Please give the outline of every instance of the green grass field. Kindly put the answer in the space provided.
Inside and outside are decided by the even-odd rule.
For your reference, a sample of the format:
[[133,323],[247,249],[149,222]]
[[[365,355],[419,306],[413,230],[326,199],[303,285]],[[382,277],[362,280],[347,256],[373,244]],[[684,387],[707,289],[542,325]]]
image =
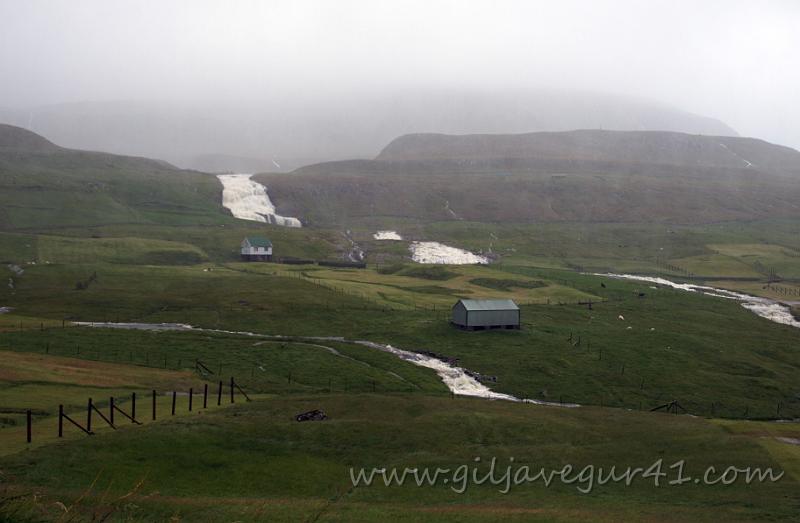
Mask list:
[[[192,389],[195,396],[202,393],[204,381],[188,370],[171,370],[121,363],[111,363],[80,358],[18,352],[0,351],[3,367],[0,373],[0,455],[5,456],[57,442],[58,406],[63,405],[65,412],[85,427],[88,399],[92,398],[94,405],[109,417],[110,397],[116,398],[115,403],[131,414],[132,393],[139,394],[139,422],[151,421],[151,395],[153,390],[158,390],[156,416],[161,419],[171,412],[171,392],[175,391],[180,394],[180,401],[176,402],[176,415],[188,413],[188,394]],[[85,436],[82,432],[65,421],[66,428],[64,437],[71,441]],[[94,412],[93,432],[104,431],[112,429]],[[26,443],[26,412],[32,410],[32,443]],[[216,406],[217,387],[212,386],[211,408]],[[129,422],[117,413],[117,426],[126,426]],[[201,407],[202,397],[195,397],[195,412]],[[224,404],[229,405],[227,387]]]
[[[632,408],[649,408],[676,398],[694,414],[733,417],[774,417],[781,402],[781,415],[800,415],[796,384],[798,330],[757,317],[730,300],[564,271],[507,266],[453,268],[454,277],[441,281],[381,274],[370,270],[332,269],[264,264],[235,264],[208,272],[199,267],[141,267],[106,264],[91,266],[29,266],[16,288],[2,299],[23,316],[56,320],[172,322],[211,328],[294,336],[337,336],[388,343],[407,349],[431,350],[454,358],[468,369],[498,378],[492,388],[522,397]],[[481,296],[512,296],[522,304],[523,329],[519,332],[466,333],[448,325],[448,306],[467,289],[484,289],[469,282],[480,276],[547,283],[542,287],[481,290]],[[26,320],[19,332],[9,331],[0,338],[0,347],[41,352],[48,342],[54,353],[71,355],[76,344],[91,352],[103,336],[120,339],[108,345],[125,348],[142,362],[147,351],[159,362],[169,352],[171,362],[181,355],[171,342],[158,351],[138,347],[147,336],[178,341],[186,334],[104,333],[88,329],[40,329],[37,320]],[[205,350],[195,346],[189,352],[225,365],[231,353],[220,350],[217,340]],[[75,290],[75,281],[96,271],[98,280],[85,290]],[[593,300],[592,310],[575,302]],[[252,360],[242,370],[252,372]]]
[[[211,402],[215,404],[219,380],[224,382],[224,396],[227,403],[229,377],[235,377],[236,381],[249,395],[346,392],[351,393],[377,392],[390,393],[443,394],[447,391],[439,380],[429,372],[402,362],[394,356],[360,347],[332,342],[327,344],[258,340],[242,336],[187,333],[156,333],[102,330],[79,328],[52,328],[43,346],[35,339],[8,337],[9,350],[0,350],[3,363],[0,376],[0,456],[26,449],[24,438],[25,410],[35,411],[34,444],[53,443],[59,403],[77,419],[84,420],[87,400],[92,397],[100,408],[107,409],[109,396],[127,403],[131,393],[140,394],[140,411],[149,420],[151,390],[158,390],[160,413],[169,412],[172,390],[180,395],[178,411],[187,410],[187,395],[191,388],[199,395],[206,385],[211,392]],[[73,436],[82,434],[68,425],[67,429]],[[198,396],[194,403],[196,411],[202,402]]]
[[[3,513],[19,520],[49,519],[63,516],[62,502],[74,518],[149,521],[176,519],[183,521],[233,520],[240,521],[480,521],[501,519],[524,521],[740,521],[794,521],[799,502],[797,477],[787,475],[775,483],[717,485],[699,484],[667,485],[678,476],[669,466],[684,459],[684,476],[699,477],[711,466],[722,472],[729,466],[779,468],[792,458],[773,451],[741,423],[732,428],[685,416],[627,412],[616,409],[583,408],[574,410],[471,399],[453,399],[414,395],[297,395],[260,400],[193,417],[185,417],[48,446],[1,460],[4,476],[14,480],[5,493],[20,496],[2,505]],[[660,458],[667,476],[655,487],[653,477],[637,478],[628,486],[621,482],[590,486],[588,482],[512,485],[505,495],[501,481],[495,484],[444,483],[444,473],[434,486],[351,485],[350,468],[381,467],[457,469],[462,466],[476,467],[480,478],[489,472],[491,458],[497,458],[496,479],[514,458],[513,466],[561,470],[567,463],[582,471],[587,465],[648,468]],[[331,418],[326,422],[298,424],[291,417],[310,408],[322,408]]]
[[221,187],[215,176],[191,171],[183,171],[158,161],[82,151],[60,150],[53,152],[2,151],[0,160],[0,228],[8,230],[54,227],[135,223],[139,224],[158,223],[215,225],[235,222],[221,211]]
[[[798,329],[762,320],[733,301],[582,273],[633,272],[679,279],[692,274],[714,285],[788,301],[800,284],[800,239],[795,221],[755,221],[706,224],[616,223],[482,223],[463,220],[431,221],[397,216],[337,217],[336,226],[320,219],[299,230],[233,220],[219,205],[221,187],[214,177],[144,160],[97,155],[63,153],[0,158],[0,306],[13,308],[0,315],[0,521],[497,521],[795,521],[800,510],[798,425],[767,420],[800,417]],[[476,486],[459,495],[443,484],[429,487],[351,487],[349,467],[455,467],[492,456],[534,466],[592,465],[647,466],[662,457],[667,465],[683,459],[693,474],[710,466],[770,466],[787,471],[784,480],[770,485],[605,485],[583,495],[572,485],[525,485],[502,495],[496,485]],[[158,389],[158,412],[169,411],[172,390],[179,390],[178,416],[86,437],[70,426],[63,441],[54,436],[58,404],[81,420],[90,396],[105,410],[109,397],[145,396]],[[452,397],[435,372],[351,341],[368,340],[455,358],[460,366],[496,379],[487,383],[493,390],[531,399],[582,404],[575,409]],[[448,325],[449,308],[459,298],[512,298],[522,306],[521,331],[462,332]],[[241,238],[257,234],[272,239],[276,256],[340,261],[354,239],[367,253],[367,270],[305,265],[240,263],[238,253]],[[494,256],[490,266],[432,267],[410,263],[408,243],[428,239]],[[233,377],[256,401],[189,413],[186,393]],[[176,322],[211,329],[286,336],[271,339],[232,332],[148,332],[74,326],[76,321]],[[319,407],[331,416],[325,423],[297,424],[294,414]],[[676,399],[692,416],[649,413],[649,409]],[[34,445],[24,443],[25,410],[35,409]],[[371,234],[380,228],[400,231],[404,241],[374,241]],[[769,273],[782,277],[781,288],[765,284]],[[312,218],[333,211],[322,206]]]

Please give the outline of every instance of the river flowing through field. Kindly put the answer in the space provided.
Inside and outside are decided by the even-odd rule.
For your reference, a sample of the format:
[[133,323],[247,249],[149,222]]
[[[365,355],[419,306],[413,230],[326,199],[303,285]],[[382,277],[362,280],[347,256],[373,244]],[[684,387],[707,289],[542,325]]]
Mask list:
[[[327,336],[323,337],[291,336],[263,334],[244,331],[234,331],[196,327],[188,324],[176,323],[100,322],[74,322],[75,325],[87,327],[155,331],[172,331],[205,332],[255,337],[260,339],[305,342],[337,342],[353,344],[389,353],[412,364],[434,370],[441,380],[453,394],[497,400],[503,400],[536,404],[567,407],[579,407],[574,403],[560,403],[520,398],[507,394],[495,392],[476,378],[476,374],[443,359],[424,353],[405,350],[387,344],[383,344],[365,340],[348,340],[342,337]],[[743,307],[764,318],[777,323],[800,328],[800,322],[794,318],[788,306],[772,299],[753,296],[708,286],[673,282],[664,278],[626,274],[596,273],[597,276],[637,281],[665,286],[689,292],[698,292],[711,296],[739,301]],[[0,313],[9,311],[8,307],[1,307]]]
[[652,283],[690,292],[698,292],[712,296],[739,301],[743,307],[764,318],[777,323],[800,328],[800,321],[794,318],[789,306],[769,298],[759,297],[708,286],[673,282],[664,278],[626,274],[604,273],[594,273],[594,275]]
[[511,395],[495,392],[476,379],[472,373],[465,369],[429,355],[397,348],[390,345],[364,340],[350,340],[340,337],[313,337],[291,336],[261,334],[245,331],[233,331],[201,328],[179,323],[161,323],[157,324],[145,323],[103,322],[74,322],[74,324],[87,327],[156,331],[176,331],[207,332],[255,337],[260,339],[305,342],[337,342],[354,344],[392,354],[403,360],[418,366],[434,370],[442,381],[453,394],[496,400],[502,400],[552,406],[571,407],[578,407],[578,404],[571,403],[549,402],[531,399],[521,399]]

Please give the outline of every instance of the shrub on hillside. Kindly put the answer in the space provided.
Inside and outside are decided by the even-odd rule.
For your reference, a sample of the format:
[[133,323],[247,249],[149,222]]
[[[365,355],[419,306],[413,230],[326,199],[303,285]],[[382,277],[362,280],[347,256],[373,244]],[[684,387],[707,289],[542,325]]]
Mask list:
[[394,263],[392,264],[385,265],[377,267],[377,273],[387,275],[395,274],[401,271],[405,268],[405,265],[401,263]]
[[121,263],[139,265],[195,265],[207,261],[207,258],[200,253],[192,250],[165,249],[163,250],[153,250],[125,258],[119,257],[114,261],[117,263]]
[[448,270],[445,266],[435,265],[433,266],[418,266],[410,267],[402,271],[401,275],[418,278],[441,281],[451,279],[459,274]]
[[507,279],[485,278],[478,278],[470,280],[470,283],[483,287],[503,291],[508,291],[514,288],[520,288],[529,289],[545,287],[546,283],[536,280],[521,280]]

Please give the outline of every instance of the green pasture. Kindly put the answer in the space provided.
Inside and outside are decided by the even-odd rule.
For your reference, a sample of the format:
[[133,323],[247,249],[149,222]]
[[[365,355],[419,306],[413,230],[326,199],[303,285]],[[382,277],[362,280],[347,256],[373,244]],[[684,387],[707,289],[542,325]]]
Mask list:
[[[508,266],[450,268],[453,278],[434,280],[362,270],[262,264],[233,264],[227,267],[135,267],[110,265],[30,266],[14,289],[0,292],[3,302],[15,308],[14,314],[50,320],[125,321],[186,323],[200,327],[290,336],[336,336],[387,343],[411,350],[429,350],[455,359],[466,368],[497,379],[489,384],[496,391],[543,400],[646,409],[675,399],[696,415],[743,418],[792,416],[800,413],[800,392],[796,381],[798,330],[759,318],[733,301],[639,283],[558,270]],[[449,309],[464,289],[474,289],[477,296],[514,296],[522,305],[522,331],[463,332],[449,326]],[[15,323],[9,320],[12,331],[0,335],[0,346],[41,352],[48,342],[72,356],[77,346],[94,344],[102,335],[92,329],[44,329],[34,320],[13,331]],[[229,342],[212,337],[205,349],[190,347],[184,358],[170,348],[151,355],[157,363],[167,355],[167,365],[191,365],[192,354],[226,365],[225,359],[239,360],[226,348]],[[120,357],[146,359],[138,347],[149,337],[168,339],[198,338],[196,333],[153,334],[113,331],[121,340],[109,343]],[[506,281],[543,282],[547,285],[501,291],[469,283],[482,278]],[[320,390],[337,370],[325,369],[310,390]],[[75,281],[97,272],[97,280],[84,290],[75,290]],[[247,359],[242,372],[254,373],[255,360]],[[287,377],[282,370],[274,380],[275,387]],[[285,369],[278,361],[272,361],[275,369]],[[394,390],[406,390],[401,381]]]
[[[184,521],[232,520],[241,521],[481,521],[502,519],[516,521],[720,521],[795,521],[799,500],[797,479],[789,473],[776,482],[744,484],[743,479],[728,485],[689,482],[670,485],[678,473],[670,466],[683,460],[683,477],[700,478],[710,466],[721,472],[730,466],[782,469],[788,458],[770,451],[758,439],[698,418],[595,408],[567,409],[473,399],[436,398],[419,395],[390,396],[333,394],[267,398],[215,411],[47,446],[0,460],[7,482],[0,514],[19,520],[59,518],[66,506],[75,520],[146,521],[177,519]],[[502,481],[467,484],[463,493],[454,492],[462,483],[444,483],[444,473],[434,485],[416,486],[410,479],[404,486],[352,485],[349,470],[363,467],[436,468],[453,471],[462,466],[474,467],[480,478],[489,473],[491,458],[496,458],[496,479],[509,466],[562,470],[567,463],[582,471],[586,466],[648,469],[660,459],[664,476],[657,487],[652,476],[638,477],[627,486],[623,481],[591,486],[586,482],[512,485],[504,495]],[[328,421],[301,424],[292,420],[295,414],[314,408],[326,411]]]

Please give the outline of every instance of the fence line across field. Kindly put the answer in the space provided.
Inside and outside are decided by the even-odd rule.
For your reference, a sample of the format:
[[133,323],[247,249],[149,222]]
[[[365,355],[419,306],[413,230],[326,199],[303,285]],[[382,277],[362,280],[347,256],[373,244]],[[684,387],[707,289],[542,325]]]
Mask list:
[[[137,418],[136,409],[137,393],[133,392],[130,397],[129,412],[124,411],[115,397],[109,397],[107,417],[91,398],[87,398],[86,419],[84,424],[64,411],[64,405],[60,404],[58,410],[58,424],[57,433],[59,438],[64,437],[64,421],[68,422],[87,435],[94,435],[93,426],[93,416],[97,416],[111,428],[117,431],[118,425],[115,419],[115,414],[122,416],[135,425],[143,425]],[[232,376],[229,383],[229,395],[231,404],[235,403],[236,390],[249,402],[251,398]],[[26,409],[26,443],[32,443],[33,435],[33,409]],[[151,391],[151,421],[157,421],[157,401],[158,393],[155,389]],[[221,407],[222,401],[224,384],[222,380],[218,381],[217,405]],[[208,396],[209,390],[208,383],[205,383],[203,389],[203,409],[208,409]],[[171,416],[176,415],[176,407],[177,391],[173,389],[172,394]],[[193,412],[194,388],[189,388],[188,411]]]

